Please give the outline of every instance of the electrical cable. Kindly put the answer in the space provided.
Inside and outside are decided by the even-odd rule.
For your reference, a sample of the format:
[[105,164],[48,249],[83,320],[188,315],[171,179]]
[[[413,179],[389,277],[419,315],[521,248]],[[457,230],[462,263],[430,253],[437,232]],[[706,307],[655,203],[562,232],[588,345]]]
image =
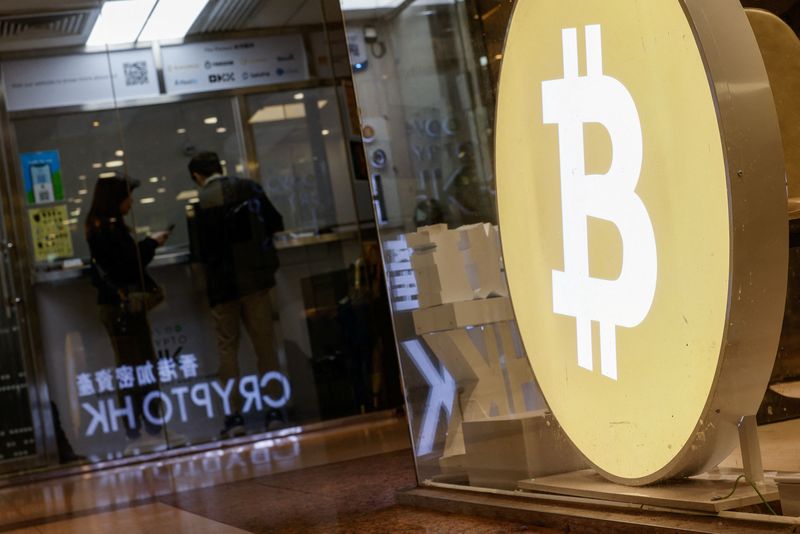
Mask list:
[[727,495],[723,496],[716,496],[711,498],[711,501],[717,501],[724,500],[730,498],[734,494],[737,489],[739,481],[743,479],[749,484],[759,497],[771,514],[776,516],[778,515],[761,493],[753,482],[749,480],[747,480],[744,474],[737,476],[732,489]]

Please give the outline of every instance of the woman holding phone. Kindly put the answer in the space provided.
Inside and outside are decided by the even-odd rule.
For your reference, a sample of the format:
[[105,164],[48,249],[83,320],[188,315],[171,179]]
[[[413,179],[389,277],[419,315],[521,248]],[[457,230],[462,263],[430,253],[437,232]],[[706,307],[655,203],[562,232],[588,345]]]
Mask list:
[[118,386],[119,406],[123,410],[130,402],[134,418],[133,425],[128,418],[124,418],[127,437],[132,441],[142,439],[142,428],[151,436],[159,435],[161,427],[143,416],[143,401],[146,395],[158,387],[154,380],[143,380],[139,373],[146,374],[148,361],[152,366],[149,376],[155,376],[156,360],[147,311],[164,298],[161,290],[147,272],[146,267],[153,259],[156,249],[166,242],[170,232],[158,232],[137,242],[124,219],[133,205],[132,191],[139,186],[139,182],[121,173],[113,177],[100,179],[96,183],[91,207],[85,222],[85,235],[90,248],[92,264],[92,282],[97,290],[99,317],[107,332],[116,358],[117,369],[124,368],[126,373],[136,379],[132,387],[122,390]]

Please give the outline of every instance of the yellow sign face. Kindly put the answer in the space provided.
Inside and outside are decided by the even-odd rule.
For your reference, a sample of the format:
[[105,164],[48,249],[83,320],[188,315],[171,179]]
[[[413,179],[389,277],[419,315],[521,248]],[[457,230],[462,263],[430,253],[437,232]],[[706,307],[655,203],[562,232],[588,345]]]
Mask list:
[[619,479],[636,480],[651,476],[668,466],[691,440],[707,406],[721,357],[729,294],[731,245],[730,211],[725,158],[714,98],[702,56],[687,16],[678,0],[518,0],[505,49],[499,93],[496,142],[499,217],[506,270],[517,320],[532,367],[550,408],[571,440],[599,470]]
[[29,221],[31,226],[31,233],[34,250],[34,256],[37,263],[73,257],[73,247],[68,220],[68,211],[66,205],[55,205],[50,207],[32,208],[28,210]]

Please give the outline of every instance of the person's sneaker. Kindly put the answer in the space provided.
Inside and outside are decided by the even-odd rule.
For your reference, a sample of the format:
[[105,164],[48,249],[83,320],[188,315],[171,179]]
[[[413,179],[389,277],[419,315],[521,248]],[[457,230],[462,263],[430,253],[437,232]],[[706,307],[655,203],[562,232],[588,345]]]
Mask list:
[[280,409],[272,409],[266,412],[265,419],[265,426],[266,430],[276,429],[281,428],[287,426],[288,419],[284,410]]
[[219,432],[222,437],[231,437],[242,436],[246,434],[246,430],[244,425],[244,421],[242,417],[239,413],[236,413],[225,417],[223,429]]
[[131,441],[125,448],[124,453],[127,456],[143,454],[167,450],[168,446],[164,435],[162,434],[152,435],[147,433],[143,433],[137,438]]

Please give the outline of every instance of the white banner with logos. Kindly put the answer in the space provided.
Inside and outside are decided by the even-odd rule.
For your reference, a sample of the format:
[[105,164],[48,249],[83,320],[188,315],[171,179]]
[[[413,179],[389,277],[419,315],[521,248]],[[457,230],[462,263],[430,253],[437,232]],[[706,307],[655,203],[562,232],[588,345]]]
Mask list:
[[151,49],[144,49],[109,53],[99,53],[50,57],[3,62],[2,69],[8,111],[15,111],[101,103],[112,103],[116,100],[120,101],[159,95],[158,79]]
[[167,94],[184,94],[301,81],[309,79],[305,47],[301,35],[285,35],[269,37],[186,44],[162,48],[163,71]]

